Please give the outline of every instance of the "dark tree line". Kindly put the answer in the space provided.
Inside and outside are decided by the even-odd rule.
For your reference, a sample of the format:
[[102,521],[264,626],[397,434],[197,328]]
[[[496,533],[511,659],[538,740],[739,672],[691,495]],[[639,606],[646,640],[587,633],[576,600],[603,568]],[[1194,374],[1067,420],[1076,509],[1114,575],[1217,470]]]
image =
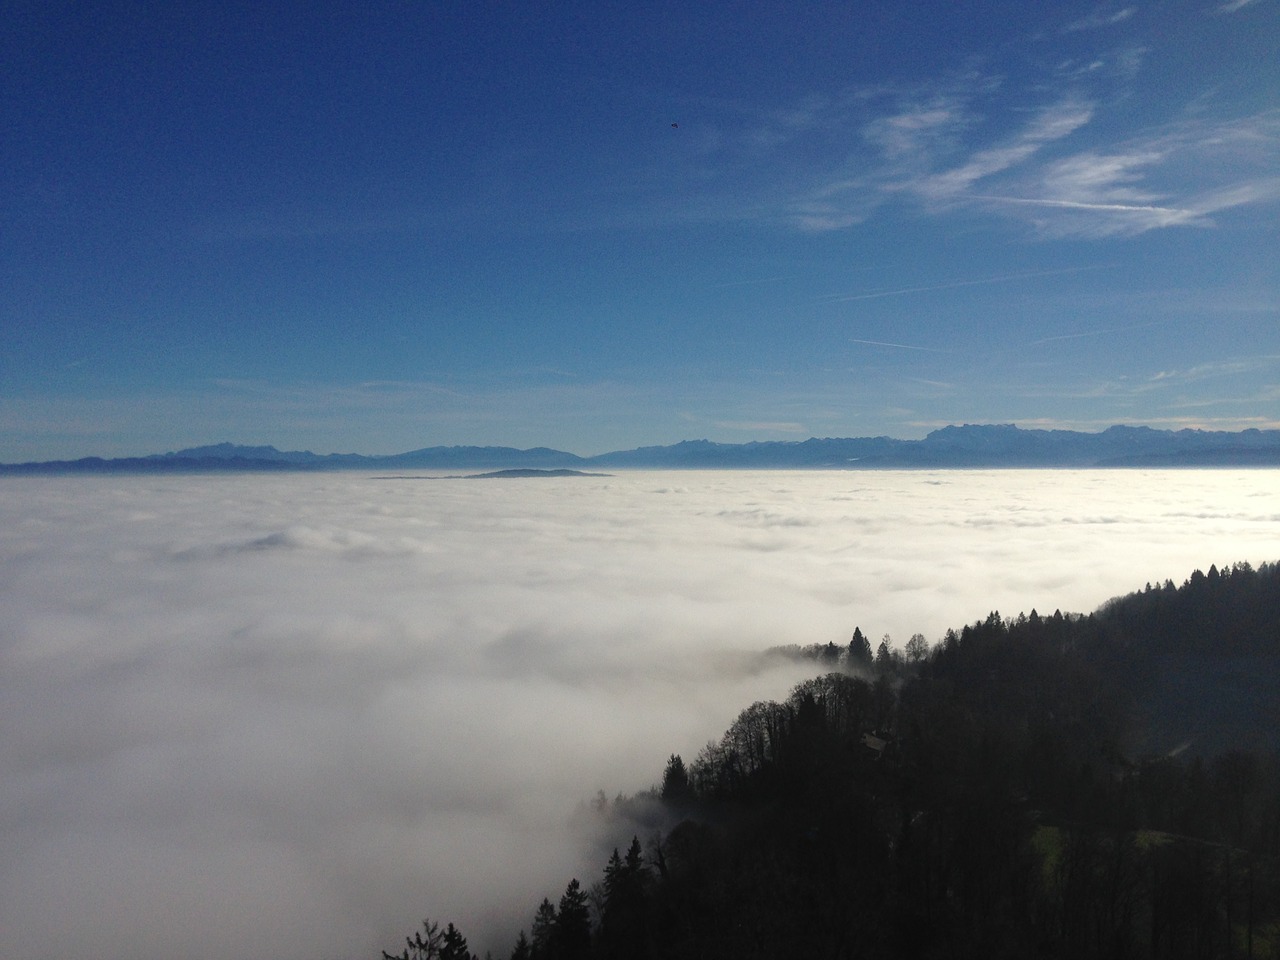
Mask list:
[[1168,654],[1219,656],[1275,655],[1280,637],[1280,564],[1263,564],[1256,570],[1244,562],[1220,570],[1213,564],[1206,573],[1196,570],[1179,588],[1169,581],[1112,601],[1099,612],[1100,619],[1131,644]]
[[[655,796],[674,824],[645,847],[635,838],[624,855],[615,849],[590,897],[573,879],[557,905],[545,899],[510,954],[512,960],[689,958],[1024,957],[1067,958],[1280,958],[1280,762],[1275,754],[1232,749],[1214,756],[1131,756],[1125,748],[1138,703],[1150,690],[1153,659],[1169,655],[1280,658],[1280,567],[1237,565],[1115,599],[1092,615],[992,615],[946,635],[932,647],[916,636],[900,654],[883,645],[875,654],[859,629],[848,648],[830,644],[790,651],[813,659],[826,672],[797,686],[786,700],[753,703],[689,765],[673,754]],[[410,942],[404,960],[469,957],[461,933],[427,924],[427,947]]]

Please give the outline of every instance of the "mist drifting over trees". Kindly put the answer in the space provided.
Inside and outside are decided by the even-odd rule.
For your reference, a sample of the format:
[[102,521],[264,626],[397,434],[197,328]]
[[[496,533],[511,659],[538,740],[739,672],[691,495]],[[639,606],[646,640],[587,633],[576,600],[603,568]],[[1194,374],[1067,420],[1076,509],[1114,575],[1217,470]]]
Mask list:
[[398,948],[425,916],[464,931],[473,952],[507,952],[544,896],[556,907],[571,877],[590,893],[616,845],[623,860],[635,834],[648,857],[648,830],[603,828],[590,803],[655,787],[672,753],[692,772],[700,751],[753,702],[783,701],[795,685],[827,670],[768,649],[848,644],[859,626],[874,660],[883,637],[902,655],[916,632],[929,644],[992,611],[1088,611],[1146,583],[1273,558],[1277,529],[1272,472],[1251,471],[792,472],[675,472],[528,481],[376,481],[359,474],[121,478],[6,478],[0,490],[0,770],[0,817],[7,856],[0,858],[0,955],[27,957],[89,941],[104,959],[168,958],[179,941],[188,958],[370,956]]
[[[778,651],[830,671],[798,684],[785,700],[754,702],[687,767],[680,755],[670,755],[658,789],[596,806],[601,817],[649,831],[647,854],[635,835],[623,859],[615,847],[594,889],[594,919],[574,877],[556,907],[545,898],[510,953],[511,959],[1018,956],[1073,957],[1272,957],[1280,946],[1280,729],[1265,722],[1280,704],[1271,691],[1262,717],[1218,717],[1215,731],[1205,731],[1197,718],[1160,715],[1176,664],[1211,706],[1239,695],[1232,685],[1215,682],[1215,668],[1235,663],[1280,679],[1280,564],[1239,564],[1119,597],[1091,615],[996,614],[948,633],[932,648],[915,641],[906,655],[881,643],[873,660],[860,628],[845,649],[831,643]],[[465,938],[451,924],[435,943],[416,937],[399,957],[468,960]],[[1177,747],[1138,754],[1135,746],[1181,741]]]

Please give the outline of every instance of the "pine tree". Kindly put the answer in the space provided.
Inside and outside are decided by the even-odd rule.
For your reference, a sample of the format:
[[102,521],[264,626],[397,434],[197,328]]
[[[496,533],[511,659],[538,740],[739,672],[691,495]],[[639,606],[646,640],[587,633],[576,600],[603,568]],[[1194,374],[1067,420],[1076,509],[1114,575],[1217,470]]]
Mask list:
[[664,771],[661,792],[661,799],[668,803],[682,803],[693,799],[693,792],[685,766],[681,757],[676,754],[672,754]]
[[468,948],[467,940],[450,921],[442,937],[438,960],[475,960]]
[[634,837],[624,860],[615,849],[606,868],[601,909],[601,943],[605,957],[632,960],[649,956],[648,897],[653,878],[651,872],[644,863],[639,838]]
[[649,870],[644,865],[640,843],[637,836],[634,836],[626,856],[625,863],[629,882],[641,889],[651,879]]
[[625,884],[624,867],[618,850],[615,846],[604,871],[602,907],[601,905],[603,921],[607,924]]
[[556,955],[558,960],[587,960],[590,954],[591,942],[591,927],[587,896],[576,878],[571,880],[560,900],[555,927]]
[[548,899],[544,898],[536,911],[531,930],[530,953],[532,960],[552,960],[558,956],[557,931],[558,919],[555,908]]
[[873,660],[871,648],[868,640],[859,628],[855,627],[849,649],[849,659],[851,664],[857,666],[870,666]]

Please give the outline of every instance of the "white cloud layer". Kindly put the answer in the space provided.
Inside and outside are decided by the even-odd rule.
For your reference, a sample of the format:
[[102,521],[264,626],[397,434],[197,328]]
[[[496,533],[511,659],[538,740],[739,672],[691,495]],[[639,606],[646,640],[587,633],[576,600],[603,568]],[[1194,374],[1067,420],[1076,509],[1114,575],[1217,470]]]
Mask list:
[[521,481],[413,481],[342,475],[263,477],[15,479],[0,487],[0,956],[31,959],[79,952],[86,943],[101,958],[369,957],[396,946],[425,915],[458,921],[476,948],[503,951],[543,895],[555,897],[572,874],[594,882],[602,861],[569,827],[579,800],[648,787],[671,751],[691,756],[753,699],[786,695],[795,669],[761,669],[750,654],[774,644],[846,641],[855,624],[872,636],[938,635],[990,611],[1089,610],[1113,595],[1217,562],[1276,560],[1280,523],[1274,471],[626,473],[613,478]]

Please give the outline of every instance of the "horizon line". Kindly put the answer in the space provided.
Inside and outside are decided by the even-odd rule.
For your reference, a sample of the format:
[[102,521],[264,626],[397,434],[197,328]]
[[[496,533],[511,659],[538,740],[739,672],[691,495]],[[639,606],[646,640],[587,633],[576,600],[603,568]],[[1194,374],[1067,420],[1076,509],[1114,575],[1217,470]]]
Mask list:
[[[921,438],[901,438],[885,434],[854,436],[812,435],[802,440],[790,439],[727,441],[712,440],[707,437],[684,439],[672,442],[611,449],[595,454],[580,454],[543,444],[524,447],[492,443],[460,444],[436,444],[390,453],[360,453],[349,451],[317,453],[310,449],[282,449],[270,443],[241,443],[225,440],[161,452],[107,456],[91,453],[79,457],[21,461],[0,461],[0,467],[28,467],[53,464],[71,464],[95,461],[106,463],[129,461],[161,462],[179,459],[216,459],[282,463],[267,456],[244,456],[239,454],[252,451],[273,452],[285,457],[300,456],[330,459],[386,460],[431,451],[459,450],[530,453],[540,451],[587,460],[619,454],[678,447],[685,444],[709,444],[728,448],[766,445],[797,446],[813,441],[863,441],[888,440],[903,444],[920,444],[934,434],[947,429],[984,429],[1001,428],[1024,433],[1064,433],[1096,437],[1115,429],[1146,430],[1155,433],[1187,433],[1237,435],[1280,431],[1280,423],[1255,418],[1262,424],[1231,430],[1189,425],[1169,427],[1138,423],[1111,423],[1094,431],[1048,425],[1045,421],[971,422],[942,422],[917,424],[931,429]],[[212,452],[218,450],[229,451],[221,455]]]

